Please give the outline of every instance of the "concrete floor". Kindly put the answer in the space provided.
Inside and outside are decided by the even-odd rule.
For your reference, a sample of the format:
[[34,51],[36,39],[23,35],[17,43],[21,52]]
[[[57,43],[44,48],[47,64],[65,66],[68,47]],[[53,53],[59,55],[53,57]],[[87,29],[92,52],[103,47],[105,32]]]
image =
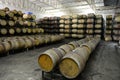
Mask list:
[[[41,70],[39,68],[37,60],[41,52],[43,52],[48,49],[55,47],[57,47],[61,45],[69,42],[70,41],[75,40],[73,39],[67,39],[64,41],[62,41],[58,43],[50,45],[43,46],[37,49],[28,51],[29,52],[22,52],[17,54],[6,56],[8,57],[0,57],[0,80],[42,80]],[[86,66],[84,71],[80,74],[79,79],[74,79],[77,80],[120,80],[120,53],[117,53],[115,47],[113,47],[117,44],[111,42],[107,42],[101,41],[97,48],[96,49],[92,54]]]

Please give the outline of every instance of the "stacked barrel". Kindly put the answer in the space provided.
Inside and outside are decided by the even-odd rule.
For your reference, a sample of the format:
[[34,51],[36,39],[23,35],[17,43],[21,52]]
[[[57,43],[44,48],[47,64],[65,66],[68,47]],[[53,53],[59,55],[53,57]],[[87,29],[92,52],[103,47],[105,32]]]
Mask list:
[[60,28],[60,33],[61,35],[65,35],[65,37],[71,37],[70,32],[71,34],[71,29],[72,17],[68,15],[63,15],[65,16],[61,16],[60,19],[60,26],[59,24]]
[[[36,22],[34,21],[35,19],[35,15],[32,15],[24,14],[20,11],[14,10],[8,10],[10,9],[6,7],[6,8],[0,10],[0,27],[1,25],[0,30],[0,34],[3,36],[7,36],[16,34],[17,36],[17,34],[21,35],[21,33],[24,34],[33,34],[41,32],[38,30],[40,29],[36,29]],[[32,21],[33,22],[30,21],[31,19]]]
[[120,14],[116,14],[115,16],[114,23],[115,25],[113,27],[113,40],[118,42],[119,40],[120,42]]
[[73,38],[84,38],[86,36],[84,35],[85,33],[86,22],[87,16],[85,15],[73,15],[72,18],[72,22],[71,35]]
[[89,13],[91,14],[88,14],[87,22],[86,31],[86,36],[89,37],[93,37],[94,36],[94,32],[95,20],[95,15],[93,13]]
[[100,40],[99,38],[86,38],[78,41],[74,41],[67,44],[61,46],[57,48],[53,48],[46,51],[41,54],[40,55],[38,59],[38,62],[40,67],[42,71],[46,72],[50,72],[54,70],[56,66],[57,68],[58,66],[55,65],[59,64],[59,68],[59,69],[63,76],[70,79],[75,78],[77,77],[84,68],[87,60],[88,60],[88,58],[92,51],[93,51]]
[[45,33],[55,34],[59,34],[59,19],[61,18],[57,17],[43,17],[45,18],[41,18],[38,22],[39,27],[43,28],[45,31]]
[[31,35],[29,36],[21,36],[7,37],[1,37],[0,40],[0,54],[5,54],[11,50],[15,50],[22,49],[30,48],[35,46],[39,46],[39,45],[51,43],[57,41],[64,39],[64,36],[56,35]]
[[105,38],[106,41],[112,41],[112,37],[113,29],[113,16],[111,15],[107,15],[106,18],[106,25]]
[[95,15],[95,21],[94,32],[94,36],[101,37],[99,38],[104,39],[104,23],[102,15]]

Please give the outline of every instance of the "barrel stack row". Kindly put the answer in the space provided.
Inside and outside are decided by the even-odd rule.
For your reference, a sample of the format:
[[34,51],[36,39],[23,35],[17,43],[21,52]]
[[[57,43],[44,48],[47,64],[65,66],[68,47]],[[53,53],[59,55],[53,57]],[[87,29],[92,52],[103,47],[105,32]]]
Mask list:
[[115,25],[113,27],[113,40],[115,41],[119,41],[120,39],[120,14],[116,14],[114,19],[114,23]]
[[106,41],[112,41],[113,39],[112,35],[113,33],[113,16],[111,15],[107,15],[106,18],[106,25],[105,38]]
[[13,27],[15,28],[2,28],[0,29],[0,33],[2,36],[15,35],[19,35],[32,34],[37,34],[44,33],[44,29],[42,28],[17,28]]
[[12,50],[25,49],[30,48],[35,46],[39,46],[39,45],[51,43],[57,41],[64,39],[64,36],[56,35],[32,35],[30,36],[22,36],[8,37],[1,37],[0,40],[0,54],[5,54],[10,51]]
[[60,19],[60,33],[61,35],[65,35],[67,37],[80,38],[84,38],[85,37],[84,32],[85,34],[85,24],[87,16],[85,15],[73,15],[71,16],[67,15],[63,15],[65,16],[61,16]]
[[62,16],[60,18],[60,22],[59,20],[60,25],[58,26],[60,26],[60,30],[59,30],[61,35],[64,35],[66,37],[71,37],[70,32],[71,34],[71,29],[70,31],[71,27],[71,24],[72,20],[71,16],[67,15]]
[[[1,9],[0,10],[0,34],[3,36],[7,35],[22,34],[20,33],[24,34],[33,34],[37,32],[33,29],[38,29],[36,28],[36,24],[35,20],[36,16],[35,15],[31,15],[23,13],[21,12],[23,11],[11,10],[10,9],[6,7],[7,8]],[[27,32],[28,29],[28,33]],[[38,32],[40,32],[39,30]]]
[[102,15],[95,15],[95,23],[94,32],[94,36],[99,37],[102,39],[104,39],[104,29],[105,31],[104,27],[105,29],[104,25],[105,27],[103,17]]
[[45,17],[40,19],[39,19],[37,23],[39,27],[43,28],[45,31],[45,33],[55,34],[53,33],[58,34],[59,34],[59,17]]
[[86,31],[86,36],[89,37],[93,37],[94,36],[94,32],[95,22],[95,15],[93,13],[89,13],[91,14],[88,14],[87,22]]
[[[59,67],[60,72],[61,72],[63,76],[70,79],[75,78],[77,77],[84,68],[87,60],[88,60],[88,58],[92,51],[93,51],[100,40],[99,38],[84,38],[86,39],[82,39],[78,41],[74,41],[67,44],[61,46],[57,48],[53,48],[48,50],[41,54],[40,55],[38,59],[39,67],[40,65],[41,70],[45,72],[49,72],[53,71],[56,67]],[[59,63],[59,66],[58,65]]]

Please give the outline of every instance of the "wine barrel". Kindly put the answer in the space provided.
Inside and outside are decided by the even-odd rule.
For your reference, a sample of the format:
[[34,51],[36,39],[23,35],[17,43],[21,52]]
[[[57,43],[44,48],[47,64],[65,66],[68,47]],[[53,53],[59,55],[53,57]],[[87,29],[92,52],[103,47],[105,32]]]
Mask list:
[[40,45],[45,43],[45,38],[43,37],[38,37],[39,41],[40,41]]
[[21,29],[20,28],[17,28],[15,29],[16,33],[19,33],[17,34],[21,33]]
[[82,47],[86,47],[88,50],[90,54],[93,50],[94,50],[96,45],[97,45],[100,40],[98,39],[95,39],[91,40],[88,42],[81,45]]
[[8,42],[11,46],[11,50],[15,50],[19,48],[19,44],[17,40],[17,39],[12,40],[14,39],[10,40],[8,40]]
[[30,27],[31,26],[31,22],[27,21],[26,22],[25,20],[24,25]]
[[32,41],[32,46],[35,46],[35,41],[34,37],[30,36],[26,37]]
[[5,11],[1,10],[0,11],[0,16],[1,18],[5,18],[6,15]]
[[64,29],[64,32],[69,33],[71,31],[68,29]]
[[40,41],[38,37],[34,37],[35,46],[36,46],[40,45]]
[[84,36],[84,34],[79,34],[78,33],[77,38],[83,38]]
[[14,22],[15,21],[18,19],[15,15],[13,18]]
[[14,13],[10,11],[7,11],[6,13],[8,18],[13,18],[14,17]]
[[22,28],[22,33],[27,33],[27,29],[26,28]]
[[32,33],[35,34],[36,33],[36,29],[32,29]]
[[72,28],[77,28],[78,26],[78,24],[74,24],[73,23]]
[[80,24],[79,23],[78,28],[84,28],[85,27],[84,24]]
[[18,11],[18,15],[22,17],[23,14],[22,11]]
[[16,26],[23,26],[24,22],[22,20],[18,20],[14,22],[16,23]]
[[60,29],[59,28],[60,32],[64,32],[64,29]]
[[60,26],[60,28],[64,28],[65,25],[64,24],[60,24],[59,28]]
[[18,11],[17,13],[17,10],[12,10],[11,12],[15,14],[13,15],[17,15]]
[[69,20],[65,20],[65,24],[70,24],[72,22]]
[[87,19],[87,23],[94,23],[94,19]]
[[26,44],[25,43],[25,48],[29,48],[32,47],[33,43],[30,39],[26,38],[23,38]]
[[2,35],[6,35],[8,33],[7,29],[3,28],[0,30]]
[[24,48],[25,48],[25,44],[26,44],[24,40],[25,39],[19,38],[17,40],[19,44],[19,49]]
[[77,38],[77,34],[72,34],[70,35],[74,38]]
[[28,28],[27,31],[27,33],[30,33],[28,34],[32,33],[32,29],[30,28]]
[[84,33],[84,30],[80,29],[82,30],[77,30],[77,33],[81,33],[80,34]]
[[32,16],[29,14],[24,14],[23,17],[25,19],[30,19]]
[[96,23],[95,28],[102,28],[102,25],[101,24],[97,24]]
[[65,25],[65,29],[66,29],[70,28],[70,25]]
[[17,19],[18,21],[22,21],[24,19],[22,17],[18,17]]
[[78,20],[78,23],[82,24],[85,23],[85,19],[82,19]]
[[42,70],[46,72],[48,72],[52,71],[55,66],[65,54],[65,53],[62,49],[58,48],[53,48],[51,49],[50,49],[41,54],[38,59],[38,62],[41,69]]
[[98,24],[102,23],[102,19],[97,19],[95,22]]
[[8,23],[4,20],[0,20],[0,25],[2,26],[6,26],[7,24]]
[[93,28],[94,26],[94,24],[87,24],[87,28]]
[[94,32],[97,33],[101,33],[103,31],[99,30],[95,30]]
[[74,19],[73,18],[72,23],[78,23],[78,19]]
[[63,35],[65,35],[65,37],[70,37],[70,34],[67,33]]
[[73,46],[74,48],[74,49],[80,46],[79,45],[77,42],[78,41],[74,41],[69,43],[68,44]]
[[115,17],[115,22],[120,22],[120,15],[116,16]]
[[62,59],[59,65],[59,69],[63,76],[69,79],[71,79],[75,78],[82,72],[84,68],[89,55],[87,49],[84,47],[80,47],[76,49],[72,52],[70,52],[70,53],[65,55]]
[[2,42],[2,46],[3,45],[5,50],[3,51],[5,52],[9,52],[7,51],[11,50],[11,45],[7,42]]
[[15,24],[15,22],[11,20],[9,20],[8,23],[9,26],[13,27]]
[[65,23],[65,21],[64,20],[60,20],[59,23]]
[[15,30],[11,28],[10,30],[9,28],[9,34],[14,34],[15,32]]
[[77,33],[78,29],[72,29],[73,34],[74,33]]
[[62,49],[67,53],[73,50],[74,48],[72,45],[66,44],[61,46],[58,48]]
[[36,25],[36,23],[35,22],[31,22],[32,27],[35,27]]

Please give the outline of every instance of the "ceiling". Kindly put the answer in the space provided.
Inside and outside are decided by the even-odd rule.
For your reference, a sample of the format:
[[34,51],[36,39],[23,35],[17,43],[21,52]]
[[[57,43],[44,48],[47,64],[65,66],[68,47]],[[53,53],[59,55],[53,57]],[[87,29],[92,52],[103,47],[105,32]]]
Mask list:
[[67,14],[71,15],[74,14],[85,14],[89,13],[104,14],[112,14],[116,13],[120,11],[119,8],[120,10],[120,0],[0,0],[1,5],[7,6],[10,5],[8,6],[13,6],[14,8],[21,9],[25,11],[31,11],[41,15],[48,16],[59,16]]

